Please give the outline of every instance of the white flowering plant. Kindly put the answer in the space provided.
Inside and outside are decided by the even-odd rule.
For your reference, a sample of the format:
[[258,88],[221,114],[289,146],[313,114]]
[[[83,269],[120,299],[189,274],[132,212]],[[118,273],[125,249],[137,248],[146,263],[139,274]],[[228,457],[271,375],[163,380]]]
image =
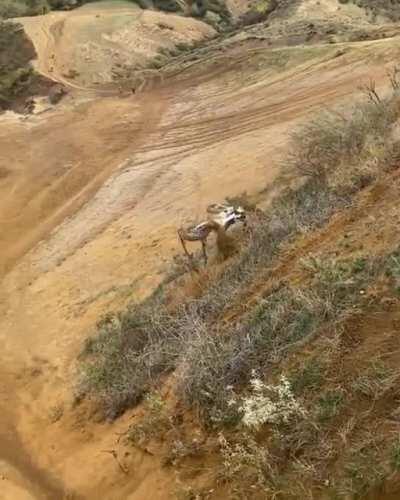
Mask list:
[[289,380],[283,375],[281,376],[278,384],[274,385],[266,385],[258,376],[254,370],[250,381],[251,387],[251,394],[243,398],[239,407],[242,417],[242,422],[246,427],[257,431],[263,424],[268,423],[273,424],[286,423],[292,418],[296,416],[305,416],[305,410],[296,399],[292,391]]

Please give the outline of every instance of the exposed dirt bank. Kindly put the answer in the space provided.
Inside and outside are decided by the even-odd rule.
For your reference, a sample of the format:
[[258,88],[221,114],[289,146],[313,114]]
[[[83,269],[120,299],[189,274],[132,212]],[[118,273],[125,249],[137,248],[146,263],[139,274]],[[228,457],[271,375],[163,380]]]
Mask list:
[[146,67],[147,63],[157,56],[161,48],[170,49],[179,44],[190,44],[214,35],[215,31],[208,25],[197,20],[176,15],[140,9],[137,5],[131,2],[99,2],[88,4],[76,10],[65,12],[54,12],[46,15],[18,19],[34,43],[38,56],[36,68],[40,73],[71,88],[83,90],[91,89],[117,88],[116,79],[125,66],[134,67]]

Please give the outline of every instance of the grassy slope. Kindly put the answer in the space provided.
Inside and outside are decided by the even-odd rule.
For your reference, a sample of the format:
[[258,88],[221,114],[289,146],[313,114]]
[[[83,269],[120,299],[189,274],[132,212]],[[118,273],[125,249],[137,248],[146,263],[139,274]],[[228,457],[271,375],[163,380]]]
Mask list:
[[[340,498],[348,494],[366,494],[394,479],[400,466],[400,446],[395,432],[399,351],[396,329],[400,272],[399,241],[396,229],[396,213],[400,182],[397,172],[399,145],[391,131],[399,119],[399,104],[396,95],[383,102],[370,88],[367,102],[360,104],[350,116],[326,113],[295,134],[287,161],[287,173],[303,180],[295,189],[284,190],[265,214],[259,216],[253,236],[238,257],[227,267],[222,266],[212,280],[200,275],[196,287],[189,288],[190,277],[176,277],[172,287],[166,284],[145,302],[100,322],[98,334],[88,342],[81,356],[80,395],[92,398],[106,417],[113,418],[146,397],[147,414],[127,431],[127,440],[140,447],[164,433],[164,463],[184,472],[197,456],[197,475],[201,477],[204,471],[198,462],[205,464],[212,458],[217,463],[211,478],[208,473],[206,485],[224,498],[265,498],[265,494],[286,498],[302,498],[307,494]],[[193,442],[186,415],[193,415],[202,425],[202,445]],[[171,373],[176,402],[173,406],[162,398],[163,382]],[[250,401],[258,426],[247,425],[244,401]],[[252,394],[251,386],[254,376],[262,380],[261,393]],[[279,380],[283,374],[289,382],[289,396],[282,393]],[[180,286],[185,300],[174,300]],[[297,404],[303,411],[292,411]]]

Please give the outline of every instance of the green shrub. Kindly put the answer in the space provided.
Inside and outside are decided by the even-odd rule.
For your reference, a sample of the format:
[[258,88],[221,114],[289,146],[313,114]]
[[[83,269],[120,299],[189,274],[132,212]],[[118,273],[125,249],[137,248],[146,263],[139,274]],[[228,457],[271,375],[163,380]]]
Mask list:
[[48,0],[2,0],[0,4],[0,20],[1,18],[5,19],[17,17],[30,16],[47,13],[50,9],[50,4],[49,6]]
[[45,80],[37,75],[29,62],[35,57],[35,51],[33,45],[26,36],[21,26],[8,21],[0,21],[0,110],[12,107],[15,101],[38,91],[40,83]]

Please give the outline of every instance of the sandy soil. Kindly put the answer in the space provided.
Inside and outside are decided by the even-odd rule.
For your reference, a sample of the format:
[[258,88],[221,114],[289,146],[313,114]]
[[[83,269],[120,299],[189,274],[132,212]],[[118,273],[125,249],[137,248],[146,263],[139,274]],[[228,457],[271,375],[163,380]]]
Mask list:
[[[128,98],[94,96],[79,89],[57,108],[23,120],[9,114],[0,119],[0,255],[2,282],[0,292],[0,339],[3,347],[0,371],[0,498],[18,500],[26,499],[99,498],[115,499],[174,498],[174,480],[154,457],[115,445],[118,433],[128,425],[129,413],[114,424],[88,423],[83,408],[73,409],[72,398],[76,354],[101,313],[124,306],[127,301],[146,296],[161,279],[170,260],[177,251],[176,228],[184,219],[201,216],[207,204],[246,191],[254,193],[264,188],[275,176],[292,126],[314,113],[316,109],[336,102],[351,103],[358,84],[370,77],[382,83],[388,65],[399,57],[399,41],[395,39],[351,44],[339,58],[335,46],[319,46],[274,52],[273,59],[264,45],[248,51],[245,45],[238,47],[241,57],[218,61],[215,67],[200,68],[160,87]],[[31,30],[25,22],[39,53],[38,69],[48,72],[48,41],[41,31]],[[46,31],[68,15],[62,12],[33,20]],[[68,69],[64,48],[54,56],[60,62],[53,74],[56,78]],[[129,472],[124,474],[109,451],[114,449]],[[79,80],[79,87],[91,86],[93,79]]]

